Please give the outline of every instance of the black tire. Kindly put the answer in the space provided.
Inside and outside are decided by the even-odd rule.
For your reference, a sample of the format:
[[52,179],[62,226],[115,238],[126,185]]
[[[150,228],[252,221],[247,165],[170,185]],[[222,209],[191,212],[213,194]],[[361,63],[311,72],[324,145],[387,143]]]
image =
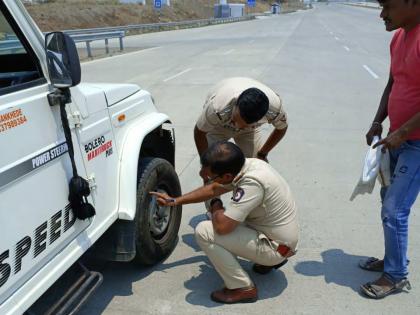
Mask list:
[[[139,167],[136,210],[136,256],[134,260],[138,263],[145,265],[152,265],[157,263],[168,257],[175,247],[178,240],[178,233],[181,221],[182,213],[182,206],[166,208],[167,217],[163,216],[159,217],[154,210],[159,209],[155,207],[156,203],[154,197],[149,194],[150,191],[164,191],[169,195],[175,197],[181,195],[181,189],[178,177],[173,167],[168,161],[158,158],[145,158],[140,160]],[[151,213],[155,213],[156,220],[151,219]],[[155,224],[157,222],[163,225]]]

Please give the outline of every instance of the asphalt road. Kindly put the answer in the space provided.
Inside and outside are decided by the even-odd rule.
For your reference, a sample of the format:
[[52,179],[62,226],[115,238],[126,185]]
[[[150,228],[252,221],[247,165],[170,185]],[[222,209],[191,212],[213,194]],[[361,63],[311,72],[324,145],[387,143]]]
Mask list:
[[[232,76],[248,76],[258,79],[275,89],[283,98],[290,124],[286,137],[269,156],[270,163],[287,179],[298,203],[301,232],[299,251],[282,270],[262,276],[250,273],[258,287],[260,298],[257,303],[231,306],[216,304],[209,299],[210,292],[222,286],[222,282],[194,241],[193,229],[204,217],[202,204],[184,206],[179,244],[171,256],[164,262],[150,269],[129,264],[102,263],[98,267],[106,277],[102,286],[80,313],[84,315],[109,314],[381,314],[419,314],[420,253],[416,250],[420,244],[419,201],[412,211],[410,226],[410,277],[413,287],[409,294],[404,293],[379,301],[366,300],[357,293],[360,284],[374,279],[379,275],[360,270],[356,265],[362,257],[383,255],[383,243],[378,186],[372,195],[363,195],[350,203],[349,198],[360,175],[362,162],[366,151],[364,136],[374,115],[389,72],[389,42],[392,34],[385,32],[378,10],[330,4],[317,6],[312,10],[225,25],[150,34],[125,38],[126,48],[142,50],[83,64],[83,80],[90,82],[130,82],[138,84],[153,93],[159,110],[168,113],[175,125],[177,144],[176,168],[185,193],[202,183],[198,177],[199,163],[193,140],[193,128],[208,89],[221,79]],[[243,261],[244,267],[250,271],[251,263]]]

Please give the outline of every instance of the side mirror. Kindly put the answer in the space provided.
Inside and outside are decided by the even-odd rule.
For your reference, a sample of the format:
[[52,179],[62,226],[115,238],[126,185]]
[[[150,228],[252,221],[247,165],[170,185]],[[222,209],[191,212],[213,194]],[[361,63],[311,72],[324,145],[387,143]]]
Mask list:
[[49,75],[52,84],[57,88],[67,88],[78,85],[81,80],[81,70],[79,58],[76,46],[72,38],[67,34],[60,32],[47,33],[45,39],[45,46],[47,63]]

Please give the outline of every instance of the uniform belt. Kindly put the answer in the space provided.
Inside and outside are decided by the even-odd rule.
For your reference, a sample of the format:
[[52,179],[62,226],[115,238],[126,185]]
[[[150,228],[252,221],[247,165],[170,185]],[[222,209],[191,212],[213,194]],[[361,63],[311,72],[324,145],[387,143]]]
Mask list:
[[288,246],[281,244],[277,246],[277,252],[282,256],[286,258],[293,256],[295,254]]
[[[279,244],[276,251],[282,256],[286,258],[290,257],[294,255],[295,255],[295,253],[291,248],[286,245],[283,244]],[[272,243],[274,241],[270,239],[269,239]]]

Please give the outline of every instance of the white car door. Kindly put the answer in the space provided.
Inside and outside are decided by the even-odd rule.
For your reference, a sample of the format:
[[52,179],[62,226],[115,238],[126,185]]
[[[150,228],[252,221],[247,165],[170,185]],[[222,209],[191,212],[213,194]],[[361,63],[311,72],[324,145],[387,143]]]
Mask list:
[[[58,106],[50,107],[47,96],[51,91],[41,67],[39,59],[19,28],[12,18],[3,2],[0,2],[0,305],[30,278],[44,267],[58,253],[90,224],[89,220],[81,221],[74,218],[68,202],[68,182],[72,175],[69,157],[60,118]],[[75,149],[75,157],[80,176],[86,177],[79,145],[72,130]]]

